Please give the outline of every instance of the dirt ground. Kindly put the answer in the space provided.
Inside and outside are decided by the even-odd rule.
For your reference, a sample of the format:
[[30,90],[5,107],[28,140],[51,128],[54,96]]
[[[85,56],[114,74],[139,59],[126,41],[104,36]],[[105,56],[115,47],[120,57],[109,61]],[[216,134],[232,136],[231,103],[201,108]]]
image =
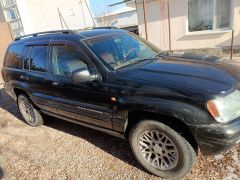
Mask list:
[[[159,179],[145,172],[134,158],[126,141],[80,126],[63,121],[55,118],[47,117],[45,125],[37,128],[30,127],[21,121],[22,119],[14,102],[6,93],[2,91],[0,99],[0,179],[79,179]],[[184,179],[218,179],[223,179],[227,180],[234,179],[240,179],[240,146],[237,146],[227,153],[223,155],[219,155],[214,157],[205,157],[200,154],[198,161],[191,173]]]

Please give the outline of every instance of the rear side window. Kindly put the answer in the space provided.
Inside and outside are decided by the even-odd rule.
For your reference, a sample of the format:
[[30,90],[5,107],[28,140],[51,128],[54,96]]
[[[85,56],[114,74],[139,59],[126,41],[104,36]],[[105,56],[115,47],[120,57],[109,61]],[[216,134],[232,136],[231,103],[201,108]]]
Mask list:
[[23,44],[18,44],[10,46],[6,54],[5,62],[4,66],[6,67],[19,69],[20,67],[21,69],[22,61],[23,48],[24,48]]
[[24,68],[27,69],[34,71],[43,72],[47,72],[48,53],[48,46],[44,46],[45,45],[41,46],[28,46],[25,52],[24,64]]
[[47,64],[48,54],[48,50],[47,46],[33,46],[32,48],[30,64],[30,70],[44,72],[48,71],[47,70]]

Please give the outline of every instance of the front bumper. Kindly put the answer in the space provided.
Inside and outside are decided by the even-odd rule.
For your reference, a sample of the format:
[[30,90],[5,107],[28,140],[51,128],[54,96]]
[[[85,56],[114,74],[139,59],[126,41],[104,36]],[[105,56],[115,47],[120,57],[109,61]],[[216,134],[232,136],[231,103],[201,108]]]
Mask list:
[[197,136],[196,138],[202,153],[206,155],[216,155],[227,151],[234,146],[239,143],[240,143],[240,117],[227,125],[221,124],[217,124],[202,126],[196,127],[195,130]]

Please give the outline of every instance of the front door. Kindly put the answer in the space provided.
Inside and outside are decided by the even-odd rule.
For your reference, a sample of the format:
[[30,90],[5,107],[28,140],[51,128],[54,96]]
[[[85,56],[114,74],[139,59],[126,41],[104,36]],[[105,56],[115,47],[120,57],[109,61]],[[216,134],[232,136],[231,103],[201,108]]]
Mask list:
[[51,70],[50,75],[52,90],[54,93],[52,100],[55,105],[58,114],[70,118],[99,126],[110,129],[112,129],[112,124],[111,120],[112,116],[112,105],[108,87],[104,82],[88,82],[80,84],[73,84],[71,80],[71,73],[76,70],[80,69],[84,67],[88,68],[91,73],[92,69],[96,70],[94,66],[82,50],[78,46],[71,44],[60,42],[56,42],[52,41],[50,48],[50,68]]

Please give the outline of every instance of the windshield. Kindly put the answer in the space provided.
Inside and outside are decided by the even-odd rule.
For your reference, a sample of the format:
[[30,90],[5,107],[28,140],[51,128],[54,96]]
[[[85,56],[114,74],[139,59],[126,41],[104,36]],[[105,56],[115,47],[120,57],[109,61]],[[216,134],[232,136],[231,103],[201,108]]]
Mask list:
[[90,39],[86,40],[86,43],[90,49],[94,52],[96,56],[100,59],[106,64],[110,66],[115,70],[137,63],[141,61],[149,59],[154,57],[158,55],[160,51],[160,50],[146,41],[139,37],[135,35],[128,33],[122,33],[118,34],[107,36]]

